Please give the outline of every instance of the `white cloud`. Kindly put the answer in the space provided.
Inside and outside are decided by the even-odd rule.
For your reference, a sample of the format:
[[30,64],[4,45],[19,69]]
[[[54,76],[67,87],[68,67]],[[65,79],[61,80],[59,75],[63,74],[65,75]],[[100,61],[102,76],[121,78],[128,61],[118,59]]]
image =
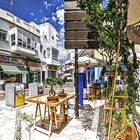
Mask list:
[[34,13],[32,12],[29,14],[32,16],[34,16]]
[[64,6],[62,3],[62,5],[56,8],[56,12],[54,13],[53,11],[52,16],[52,21],[56,22],[56,20],[58,24],[63,25],[64,23]]
[[52,19],[55,23],[57,20],[58,19],[54,16],[52,16]]
[[52,6],[52,4],[47,2],[48,1],[44,1],[44,4],[46,8],[47,9]]
[[64,27],[62,27],[59,33],[58,39],[58,43],[57,43],[59,51],[59,54],[60,60],[66,60],[67,58],[68,51],[64,48]]
[[42,23],[46,22],[50,19],[46,17],[45,17],[44,16],[41,20]]
[[65,8],[64,7],[64,4],[61,4],[61,6],[57,7],[56,10],[61,9]]
[[58,23],[61,25],[65,24],[64,23],[64,9],[58,9],[56,12],[56,16],[58,20]]

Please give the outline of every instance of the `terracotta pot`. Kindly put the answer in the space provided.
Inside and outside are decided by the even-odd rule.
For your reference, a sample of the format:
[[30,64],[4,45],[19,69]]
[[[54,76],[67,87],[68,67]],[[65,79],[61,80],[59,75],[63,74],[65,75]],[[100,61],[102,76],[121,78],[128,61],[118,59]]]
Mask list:
[[68,114],[65,114],[65,120],[63,121],[67,122],[68,120]]
[[125,140],[136,140],[136,133],[135,128],[134,128],[130,126],[126,125],[125,129],[126,133]]

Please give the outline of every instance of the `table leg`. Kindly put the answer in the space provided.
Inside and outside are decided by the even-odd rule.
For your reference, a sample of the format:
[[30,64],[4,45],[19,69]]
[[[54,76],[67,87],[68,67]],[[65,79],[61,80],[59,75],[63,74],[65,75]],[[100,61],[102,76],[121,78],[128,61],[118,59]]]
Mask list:
[[44,113],[44,121],[46,117],[46,106],[45,104]]
[[39,108],[40,118],[41,124],[42,122],[42,116],[40,104],[39,103]]
[[58,129],[58,125],[56,112],[56,108],[54,107],[53,107],[54,119],[56,128]]
[[63,102],[60,106],[60,121],[63,122],[64,122],[65,117],[64,108],[65,110],[64,105],[64,104]]
[[50,120],[50,116],[49,107],[48,105],[48,120]]
[[52,123],[53,115],[53,110],[54,109],[50,108],[51,109],[50,118],[49,131],[49,137],[51,134]]
[[35,116],[35,120],[36,120],[38,108],[38,103],[36,106]]

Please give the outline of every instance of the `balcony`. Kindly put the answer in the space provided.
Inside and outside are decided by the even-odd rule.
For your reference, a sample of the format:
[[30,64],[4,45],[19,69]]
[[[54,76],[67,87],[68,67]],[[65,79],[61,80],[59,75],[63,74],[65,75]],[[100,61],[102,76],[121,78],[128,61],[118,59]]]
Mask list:
[[74,65],[69,65],[71,66],[66,66],[64,71],[66,72],[67,71],[73,70],[75,68]]
[[60,64],[59,60],[56,60],[51,58],[47,58],[46,61],[48,65],[54,65],[59,66]]
[[25,48],[20,46],[14,45],[15,46],[11,46],[11,51],[14,53],[16,53],[29,56],[35,56],[35,50]]

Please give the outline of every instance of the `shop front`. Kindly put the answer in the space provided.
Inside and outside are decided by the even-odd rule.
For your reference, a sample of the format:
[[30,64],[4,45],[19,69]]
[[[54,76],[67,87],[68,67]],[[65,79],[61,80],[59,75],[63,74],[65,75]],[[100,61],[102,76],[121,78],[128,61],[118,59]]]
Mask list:
[[5,84],[10,83],[26,83],[26,74],[27,72],[25,68],[25,60],[24,60],[20,58],[10,57],[12,56],[6,56],[0,55],[0,81],[3,81]]
[[28,72],[26,76],[27,82],[28,83],[37,82],[41,82],[41,66],[40,62],[39,62],[28,60],[27,64],[28,66],[27,65],[26,69]]
[[48,76],[46,77],[51,77],[55,78],[58,77],[57,68],[59,67],[52,65],[48,65],[48,70],[47,68]]

